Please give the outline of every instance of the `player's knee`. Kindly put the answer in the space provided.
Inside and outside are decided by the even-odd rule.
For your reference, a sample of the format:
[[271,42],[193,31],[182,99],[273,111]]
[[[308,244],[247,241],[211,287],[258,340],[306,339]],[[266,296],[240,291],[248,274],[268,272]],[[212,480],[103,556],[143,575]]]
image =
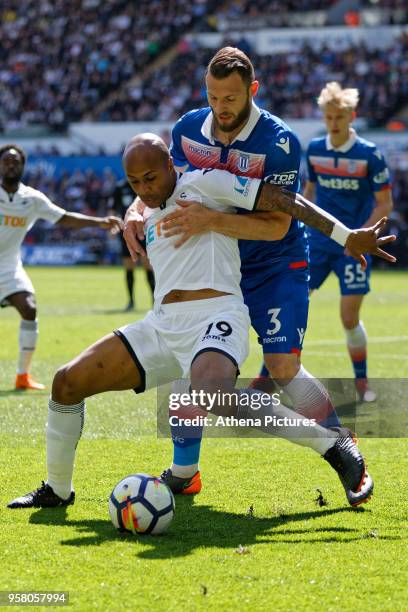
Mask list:
[[52,388],[52,398],[57,402],[68,405],[77,403],[83,399],[84,399],[80,377],[76,375],[73,367],[68,363],[59,368],[54,377]]
[[30,321],[34,321],[37,316],[37,311],[35,297],[32,295],[27,297],[23,304],[20,306],[19,310],[21,317],[25,320]]
[[349,329],[347,330],[353,329],[357,326],[359,321],[359,317],[353,313],[342,313],[341,320],[342,318],[342,323],[345,329]]
[[192,374],[191,383],[191,391],[205,395],[199,396],[204,398],[204,404],[202,407],[210,408],[216,414],[226,416],[234,415],[234,407],[231,401],[224,402],[224,398],[231,397],[235,390],[235,373],[232,373],[233,367],[229,368],[224,371],[218,367],[214,366],[209,366],[205,368],[196,368]]

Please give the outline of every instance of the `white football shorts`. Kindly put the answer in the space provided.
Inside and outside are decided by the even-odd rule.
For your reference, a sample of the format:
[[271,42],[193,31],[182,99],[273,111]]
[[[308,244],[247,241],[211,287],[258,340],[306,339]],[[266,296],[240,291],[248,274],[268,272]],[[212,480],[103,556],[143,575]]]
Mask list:
[[192,362],[202,352],[210,350],[223,353],[239,368],[248,355],[249,349],[249,333],[250,321],[247,307],[238,296],[229,295],[216,298],[160,305],[149,312],[144,319],[122,327],[114,332],[125,344],[142,374],[142,386],[134,391],[139,392],[189,376]]
[[22,292],[26,292],[35,293],[31,280],[21,265],[15,268],[2,271],[0,267],[0,306],[8,306],[7,297],[15,293]]

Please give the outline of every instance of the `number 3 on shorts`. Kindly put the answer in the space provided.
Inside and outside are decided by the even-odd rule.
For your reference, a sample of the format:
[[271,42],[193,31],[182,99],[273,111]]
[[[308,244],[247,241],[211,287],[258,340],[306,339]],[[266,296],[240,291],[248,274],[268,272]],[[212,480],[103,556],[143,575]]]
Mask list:
[[271,314],[270,320],[270,324],[274,325],[273,329],[268,329],[267,332],[268,335],[274,335],[280,331],[281,327],[281,323],[278,318],[278,316],[281,310],[281,308],[272,308],[267,311],[270,316]]

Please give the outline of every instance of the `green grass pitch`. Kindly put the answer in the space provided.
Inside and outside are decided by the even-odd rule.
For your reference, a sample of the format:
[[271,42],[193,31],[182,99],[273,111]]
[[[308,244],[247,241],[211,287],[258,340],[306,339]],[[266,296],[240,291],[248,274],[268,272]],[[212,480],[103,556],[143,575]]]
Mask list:
[[[282,610],[404,610],[407,605],[407,460],[406,439],[364,439],[360,442],[376,484],[373,500],[361,510],[350,509],[336,475],[315,453],[280,440],[258,439],[209,439],[204,442],[201,461],[204,489],[197,498],[176,498],[176,516],[166,536],[124,537],[115,532],[108,517],[107,498],[114,484],[126,474],[138,471],[159,474],[171,461],[171,442],[155,435],[155,393],[136,397],[132,392],[107,394],[89,399],[85,432],[78,448],[75,476],[76,505],[58,510],[10,511],[4,507],[9,500],[36,487],[46,475],[44,433],[48,393],[15,393],[12,389],[14,381],[19,318],[12,308],[0,312],[0,454],[2,481],[0,496],[0,591],[69,591],[71,610]],[[37,379],[50,385],[55,369],[102,335],[144,313],[144,309],[131,314],[120,312],[126,301],[122,270],[113,268],[35,269],[28,270],[36,288],[40,322],[40,339],[32,370]],[[374,272],[371,293],[365,303],[363,316],[371,341],[369,348],[369,369],[372,377],[406,378],[408,373],[406,312],[408,299],[407,272]],[[338,314],[338,287],[332,278],[312,299],[303,359],[306,367],[316,376],[351,376]],[[241,373],[249,378],[257,371],[261,355],[254,334],[251,353]],[[139,305],[150,302],[142,272],[138,271],[136,288]],[[316,488],[322,491],[328,505],[318,507]]]

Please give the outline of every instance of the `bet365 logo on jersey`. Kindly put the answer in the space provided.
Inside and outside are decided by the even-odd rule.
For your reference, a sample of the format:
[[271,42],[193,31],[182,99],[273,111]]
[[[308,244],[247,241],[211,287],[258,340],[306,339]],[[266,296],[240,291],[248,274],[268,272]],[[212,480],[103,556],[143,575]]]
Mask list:
[[356,179],[345,178],[345,179],[334,177],[328,178],[324,178],[320,175],[317,175],[318,181],[321,186],[327,188],[331,189],[346,190],[358,190],[359,186],[359,181]]

